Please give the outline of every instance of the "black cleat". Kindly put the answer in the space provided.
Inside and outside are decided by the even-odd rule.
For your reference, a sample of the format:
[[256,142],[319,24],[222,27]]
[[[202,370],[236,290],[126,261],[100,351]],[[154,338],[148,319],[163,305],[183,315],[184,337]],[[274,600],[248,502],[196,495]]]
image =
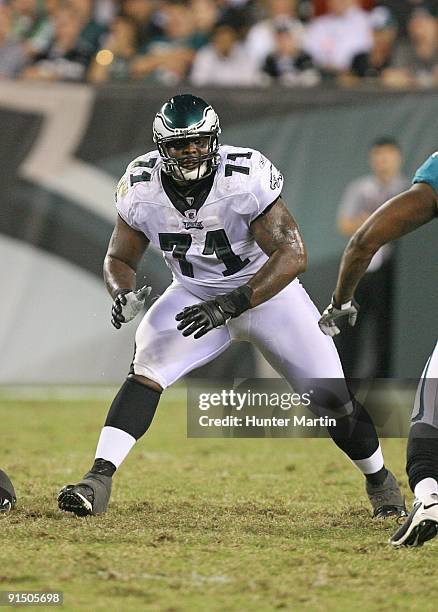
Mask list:
[[414,502],[413,508],[407,519],[404,523],[395,533],[388,542],[395,547],[420,547],[427,541],[434,538],[438,533],[438,494],[431,494],[429,502],[426,504],[422,501],[418,500]]
[[71,512],[78,516],[86,516],[100,514],[106,512],[111,494],[112,478],[101,474],[97,474],[90,472],[76,485],[68,485],[62,488],[58,495],[58,505],[60,509],[67,512]]
[[77,485],[67,485],[61,489],[58,495],[58,505],[61,510],[74,513],[78,516],[85,516],[93,514],[93,508],[94,494],[91,487],[79,484]]
[[4,471],[0,470],[0,515],[3,515],[7,513],[15,506],[16,502],[16,496],[14,488],[11,481],[7,475]]
[[407,516],[406,506],[397,482],[393,474],[388,469],[388,473],[384,482],[380,485],[375,486],[366,481],[366,491],[373,509],[373,518],[403,517]]

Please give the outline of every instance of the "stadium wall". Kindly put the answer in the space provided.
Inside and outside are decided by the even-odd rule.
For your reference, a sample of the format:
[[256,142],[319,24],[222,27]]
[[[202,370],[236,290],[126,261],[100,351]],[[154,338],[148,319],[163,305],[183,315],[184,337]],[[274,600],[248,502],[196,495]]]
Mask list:
[[[1,346],[0,383],[114,383],[125,375],[132,355],[134,331],[132,325],[115,332],[109,322],[110,301],[101,282],[102,262],[115,217],[113,195],[116,182],[130,160],[151,147],[151,120],[164,99],[177,92],[138,85],[112,85],[97,89],[83,85],[3,82],[0,89],[0,149],[2,153],[0,236],[1,275],[3,291],[0,337]],[[404,170],[409,176],[437,146],[436,129],[437,92],[396,93],[369,90],[341,91],[335,89],[309,90],[203,90],[198,93],[212,102],[222,119],[222,142],[261,149],[284,172],[287,181],[283,196],[300,225],[309,251],[309,268],[302,280],[319,307],[325,306],[334,285],[339,257],[346,242],[336,232],[336,209],[346,183],[366,172],[368,147],[375,138],[384,134],[398,137],[404,152]],[[394,376],[417,377],[436,339],[435,316],[438,300],[436,278],[436,225],[431,225],[400,241],[398,257]],[[158,252],[150,252],[141,269],[139,283],[145,275],[158,295],[169,282],[169,274]],[[235,373],[236,348],[205,369],[204,373]],[[238,373],[243,376],[270,371],[259,357],[247,352]]]

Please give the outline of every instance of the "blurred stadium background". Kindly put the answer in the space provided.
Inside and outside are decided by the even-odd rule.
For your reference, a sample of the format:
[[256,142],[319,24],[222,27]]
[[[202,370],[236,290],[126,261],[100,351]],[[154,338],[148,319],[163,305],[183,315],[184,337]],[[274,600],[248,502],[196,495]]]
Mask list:
[[[176,91],[158,88],[152,91],[143,86],[108,86],[95,90],[86,85],[46,84],[3,82],[0,88],[0,121],[2,156],[2,204],[0,246],[2,265],[2,285],[7,293],[0,322],[0,336],[3,349],[0,371],[1,383],[115,383],[124,376],[132,354],[134,325],[115,332],[109,322],[110,302],[101,279],[102,262],[115,216],[113,193],[117,179],[131,159],[151,147],[150,130],[152,117],[162,101]],[[302,281],[320,307],[324,306],[334,285],[340,255],[345,243],[336,231],[336,209],[346,183],[364,172],[370,143],[383,132],[396,135],[404,149],[404,170],[409,176],[436,147],[436,92],[390,93],[386,92],[321,90],[304,91],[278,90],[223,91],[203,90],[197,92],[213,104],[223,121],[222,142],[261,149],[286,174],[284,197],[301,228],[309,251],[309,267]],[[397,297],[392,315],[397,323],[393,349],[395,360],[394,376],[417,377],[436,336],[432,328],[437,292],[433,268],[437,256],[432,224],[400,242],[397,263]],[[170,277],[159,253],[149,252],[138,282],[144,275],[157,294],[165,288]]]
[[[436,120],[438,73],[437,2],[360,2],[353,0],[302,1],[298,0],[123,0],[50,0],[1,0],[0,7],[0,125],[2,149],[0,243],[2,285],[7,292],[0,324],[3,358],[0,365],[0,383],[117,383],[124,375],[132,354],[134,325],[115,333],[109,323],[110,301],[102,285],[101,266],[114,218],[113,189],[130,159],[151,148],[151,120],[163,101],[173,94],[191,90],[210,101],[222,117],[222,142],[261,149],[286,174],[285,198],[301,228],[309,251],[309,268],[302,281],[320,308],[326,305],[335,281],[338,261],[345,243],[336,230],[336,211],[346,183],[366,172],[369,145],[382,134],[397,138],[403,150],[403,171],[409,176],[436,147]],[[393,377],[417,377],[435,339],[431,327],[438,293],[432,270],[436,251],[430,226],[400,242],[397,259],[397,294],[394,308]],[[140,275],[151,281],[155,293],[160,293],[170,279],[159,254],[150,252]],[[247,347],[238,374],[270,375],[272,371]],[[240,350],[235,348],[204,372],[226,372]],[[225,26],[236,39],[228,45],[216,33]],[[277,38],[283,35],[295,38],[289,46]]]
[[[124,376],[132,354],[134,325],[116,332],[109,325],[110,302],[101,280],[102,261],[115,216],[113,189],[129,160],[151,148],[151,119],[164,100],[175,93],[192,91],[212,102],[223,122],[222,142],[261,149],[282,170],[286,178],[284,197],[302,230],[309,251],[309,268],[302,281],[320,308],[326,305],[335,282],[338,260],[346,241],[336,230],[336,211],[346,184],[367,171],[368,148],[375,138],[385,135],[397,138],[403,150],[403,172],[409,177],[437,146],[438,29],[437,2],[395,1],[205,0],[65,0],[0,0],[0,146],[2,150],[0,244],[2,285],[5,289],[0,327],[3,356],[0,365],[0,383],[117,383]],[[437,290],[432,268],[436,258],[432,225],[401,241],[397,256],[397,294],[394,307],[393,377],[417,377],[433,345]],[[158,253],[149,252],[138,280],[146,277],[158,295],[170,278]],[[238,374],[272,374],[267,365],[247,347]],[[225,26],[232,29],[237,39],[232,49],[216,42],[217,28]],[[239,351],[237,347],[204,372],[226,372]],[[199,53],[210,52],[203,65],[210,79],[194,79]],[[285,33],[298,39],[284,49],[277,36]],[[279,67],[279,74],[268,76],[267,56]],[[120,22],[130,25],[134,38],[119,32]],[[303,65],[296,60],[298,52],[307,58]],[[254,80],[244,77],[254,68]],[[301,78],[310,70],[315,78]],[[226,78],[214,81],[219,72]]]

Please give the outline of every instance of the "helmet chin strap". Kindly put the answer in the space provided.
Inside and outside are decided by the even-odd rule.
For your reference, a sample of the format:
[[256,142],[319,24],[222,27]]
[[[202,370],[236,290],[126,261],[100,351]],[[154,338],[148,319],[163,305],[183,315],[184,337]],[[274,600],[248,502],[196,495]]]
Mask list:
[[195,180],[200,179],[205,175],[208,169],[208,165],[207,162],[203,162],[199,167],[191,170],[185,169],[181,166],[179,169],[185,181],[191,181]]

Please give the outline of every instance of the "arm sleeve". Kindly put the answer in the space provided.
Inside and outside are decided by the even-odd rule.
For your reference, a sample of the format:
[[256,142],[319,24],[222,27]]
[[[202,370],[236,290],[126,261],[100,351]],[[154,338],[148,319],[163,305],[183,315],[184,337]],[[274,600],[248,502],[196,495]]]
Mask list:
[[412,183],[414,184],[423,182],[428,184],[438,193],[438,151],[429,157],[423,165],[419,167],[414,176]]

